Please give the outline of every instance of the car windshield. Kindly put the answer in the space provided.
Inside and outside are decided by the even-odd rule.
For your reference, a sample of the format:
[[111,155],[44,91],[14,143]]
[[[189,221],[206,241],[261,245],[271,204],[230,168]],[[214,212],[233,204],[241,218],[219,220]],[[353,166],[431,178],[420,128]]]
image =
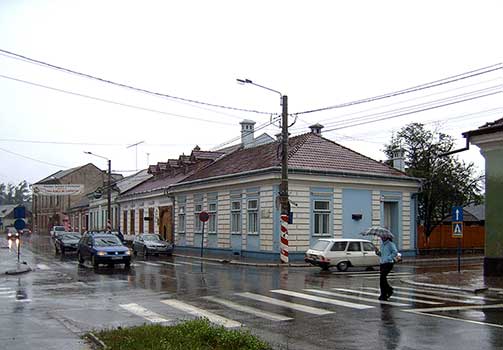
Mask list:
[[110,237],[95,237],[95,246],[113,246],[122,245],[122,244],[117,237],[110,235]]
[[65,228],[62,226],[55,226],[54,229],[54,231],[65,231]]
[[330,241],[318,240],[320,241],[316,242],[312,248],[313,250],[324,251],[330,243]]
[[79,240],[81,238],[80,235],[74,234],[64,234],[60,235],[61,239],[64,240]]
[[155,234],[151,234],[153,235],[144,235],[143,237],[145,241],[159,241],[161,240],[159,236]]

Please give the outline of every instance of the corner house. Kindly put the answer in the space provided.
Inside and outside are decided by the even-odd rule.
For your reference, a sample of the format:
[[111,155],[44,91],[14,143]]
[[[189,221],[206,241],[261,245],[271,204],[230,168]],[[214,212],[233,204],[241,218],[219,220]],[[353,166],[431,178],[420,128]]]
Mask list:
[[[395,234],[397,246],[406,255],[416,254],[415,196],[420,186],[420,179],[410,177],[401,171],[351,150],[321,136],[321,124],[311,126],[312,132],[289,138],[289,197],[293,214],[293,223],[289,225],[289,252],[291,261],[302,259],[305,251],[319,238],[330,237],[356,238],[364,229],[374,225],[386,226]],[[281,160],[279,142],[266,137],[253,138],[253,121],[244,120],[242,124],[242,144],[232,149],[221,150],[221,154],[203,165],[185,172],[186,176],[175,181],[166,181],[170,184],[162,189],[173,207],[174,237],[177,248],[196,249],[200,248],[202,226],[198,216],[201,211],[208,211],[210,218],[205,225],[204,246],[208,250],[251,257],[279,257],[280,239],[280,210],[278,197],[281,174]]]

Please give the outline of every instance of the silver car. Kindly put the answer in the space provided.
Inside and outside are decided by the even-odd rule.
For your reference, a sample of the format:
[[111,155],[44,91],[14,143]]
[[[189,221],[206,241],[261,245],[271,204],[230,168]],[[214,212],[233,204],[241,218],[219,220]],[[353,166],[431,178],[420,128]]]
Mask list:
[[134,239],[132,247],[134,256],[136,256],[139,254],[145,257],[149,255],[171,255],[173,250],[173,245],[170,243],[162,239],[158,234],[145,233],[137,235]]
[[306,251],[304,260],[312,265],[321,267],[323,270],[327,270],[331,267],[336,267],[340,271],[345,271],[350,267],[371,267],[379,265],[379,261],[378,250],[374,244],[370,241],[361,239],[340,239],[331,238],[327,239],[319,239],[310,249]]

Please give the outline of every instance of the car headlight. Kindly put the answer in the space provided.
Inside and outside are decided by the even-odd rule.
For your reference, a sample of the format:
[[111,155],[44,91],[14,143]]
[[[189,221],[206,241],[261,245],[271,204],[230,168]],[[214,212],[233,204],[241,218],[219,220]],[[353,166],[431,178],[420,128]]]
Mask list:
[[105,256],[106,254],[106,252],[102,251],[98,251],[97,254],[99,256]]
[[125,255],[131,255],[131,251],[128,249],[129,250],[125,251]]

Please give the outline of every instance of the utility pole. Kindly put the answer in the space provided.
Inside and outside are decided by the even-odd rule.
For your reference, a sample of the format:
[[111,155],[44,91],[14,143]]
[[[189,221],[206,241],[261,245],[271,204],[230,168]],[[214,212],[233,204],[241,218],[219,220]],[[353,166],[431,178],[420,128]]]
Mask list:
[[282,96],[282,153],[281,174],[280,192],[281,214],[281,221],[280,244],[281,248],[280,255],[281,262],[285,263],[289,263],[288,254],[288,227],[290,207],[288,193],[288,140],[289,136],[288,129],[288,97],[285,95]]
[[288,228],[290,208],[288,193],[288,139],[289,135],[288,130],[288,99],[286,95],[282,95],[281,92],[259,84],[255,83],[249,79],[236,79],[239,84],[251,84],[270,91],[279,94],[282,107],[282,121],[281,146],[282,150],[281,167],[281,181],[280,185],[279,198],[281,206],[281,210],[280,221],[281,225],[280,230],[280,259],[282,263],[289,263],[288,252]]
[[110,223],[110,225],[112,221],[111,210],[111,187],[112,183],[111,178],[111,161],[112,160],[108,159],[108,187],[107,200],[108,220]]

